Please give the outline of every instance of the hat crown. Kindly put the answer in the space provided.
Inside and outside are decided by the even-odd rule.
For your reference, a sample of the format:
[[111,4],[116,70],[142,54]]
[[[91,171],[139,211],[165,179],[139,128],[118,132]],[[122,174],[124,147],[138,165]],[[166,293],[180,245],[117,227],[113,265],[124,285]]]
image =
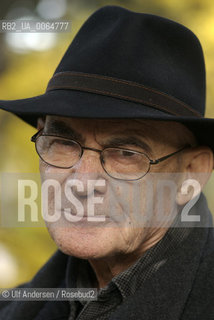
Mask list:
[[56,70],[55,73],[61,72],[72,71],[108,76],[131,81],[136,82],[148,87],[154,88],[167,94],[171,95],[189,105],[204,116],[205,106],[205,70],[203,52],[199,41],[195,35],[187,28],[171,20],[150,14],[138,13],[133,12],[120,7],[112,6],[107,6],[98,10],[87,20],[78,33],[69,47]]

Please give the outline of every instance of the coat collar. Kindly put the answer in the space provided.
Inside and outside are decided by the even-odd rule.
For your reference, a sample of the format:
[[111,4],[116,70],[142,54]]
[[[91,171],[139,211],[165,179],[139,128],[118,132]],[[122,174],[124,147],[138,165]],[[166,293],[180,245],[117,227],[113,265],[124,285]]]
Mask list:
[[[111,316],[110,320],[134,320],[138,319],[151,320],[157,319],[160,320],[175,320],[180,319],[192,288],[201,259],[206,249],[214,245],[207,243],[208,235],[213,231],[205,226],[211,225],[210,221],[211,217],[204,196],[196,205],[197,212],[203,214],[203,226],[193,228],[189,235],[182,244],[168,260],[166,264],[159,268],[152,278],[145,282],[143,286],[134,295],[127,298],[125,303],[121,304]],[[15,301],[5,306],[1,304],[0,316],[6,320],[14,319],[19,320],[35,320],[40,319],[40,314],[45,315],[46,320],[52,319],[49,311],[53,309],[54,317],[58,311],[63,320],[68,318],[68,304],[59,304],[53,303],[51,308],[49,301],[48,303],[43,301],[37,302],[15,302]],[[68,256],[57,250],[57,252],[29,283],[20,287],[42,288],[65,287],[64,281],[66,268],[68,261]]]
[[111,316],[111,320],[121,319],[121,314],[124,320],[135,320],[137,319],[152,320],[156,319],[161,320],[175,320],[180,319],[184,311],[185,305],[192,289],[201,260],[206,248],[207,249],[208,244],[207,242],[209,235],[213,230],[206,227],[211,225],[211,216],[208,209],[206,201],[203,195],[197,204],[195,210],[203,216],[203,220],[199,227],[192,228],[192,229],[189,235],[182,244],[180,248],[176,250],[174,255],[169,258],[166,264],[159,268],[155,275],[144,284],[143,288],[139,289],[135,295],[127,298],[126,303],[120,306],[115,313]]

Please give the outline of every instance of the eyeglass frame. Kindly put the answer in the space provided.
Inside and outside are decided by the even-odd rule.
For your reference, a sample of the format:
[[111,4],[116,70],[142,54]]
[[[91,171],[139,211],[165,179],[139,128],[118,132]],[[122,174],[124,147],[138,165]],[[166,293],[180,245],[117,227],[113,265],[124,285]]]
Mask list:
[[[126,149],[118,147],[107,147],[101,150],[99,149],[82,146],[78,141],[62,136],[61,135],[41,133],[44,129],[40,129],[37,133],[32,136],[30,140],[35,143],[35,148],[37,153],[42,161],[50,166],[62,169],[70,169],[76,165],[80,160],[83,156],[84,150],[88,150],[92,151],[97,152],[100,154],[100,162],[103,169],[106,173],[109,176],[114,179],[124,181],[136,181],[141,179],[150,171],[151,165],[155,165],[169,158],[186,149],[192,147],[188,144],[186,145],[180,149],[174,152],[154,160],[149,158],[149,156],[144,152],[137,151],[129,149]],[[145,156],[149,161],[149,166],[147,172],[142,176],[136,179],[127,179],[117,178],[110,175],[106,170],[104,166],[104,160],[102,156],[103,151],[107,149],[113,149],[111,148],[115,149],[133,152],[133,153],[137,154],[141,154]],[[42,158],[37,149],[36,143],[37,139],[41,136],[50,136],[64,139],[72,141],[79,145],[81,152],[79,159],[74,165],[67,167],[62,167],[51,164],[47,162]]]

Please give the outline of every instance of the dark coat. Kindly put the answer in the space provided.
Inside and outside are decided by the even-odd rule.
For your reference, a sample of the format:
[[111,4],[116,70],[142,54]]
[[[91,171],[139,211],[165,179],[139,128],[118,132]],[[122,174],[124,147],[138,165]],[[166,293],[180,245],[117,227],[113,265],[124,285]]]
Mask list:
[[[152,278],[145,282],[144,286],[132,296],[125,300],[110,317],[111,320],[135,320],[139,319],[146,320],[214,320],[214,232],[213,228],[205,228],[195,228],[185,240],[182,245],[156,273]],[[0,302],[0,320],[67,320],[69,313],[69,303],[57,301],[25,302],[13,302]],[[42,287],[46,288],[61,287],[65,287],[65,272],[68,256],[58,251],[25,287]],[[204,211],[208,211],[205,207]]]

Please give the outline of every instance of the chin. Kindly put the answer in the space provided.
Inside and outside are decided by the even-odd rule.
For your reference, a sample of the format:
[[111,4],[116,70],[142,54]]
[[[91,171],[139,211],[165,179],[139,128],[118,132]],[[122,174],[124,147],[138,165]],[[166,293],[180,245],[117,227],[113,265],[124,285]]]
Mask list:
[[56,227],[48,226],[49,233],[59,249],[63,252],[68,255],[74,256],[83,259],[100,259],[105,257],[112,256],[117,249],[114,244],[118,245],[117,232],[116,228],[112,228],[84,227],[77,227],[73,226],[68,228],[64,227]]

